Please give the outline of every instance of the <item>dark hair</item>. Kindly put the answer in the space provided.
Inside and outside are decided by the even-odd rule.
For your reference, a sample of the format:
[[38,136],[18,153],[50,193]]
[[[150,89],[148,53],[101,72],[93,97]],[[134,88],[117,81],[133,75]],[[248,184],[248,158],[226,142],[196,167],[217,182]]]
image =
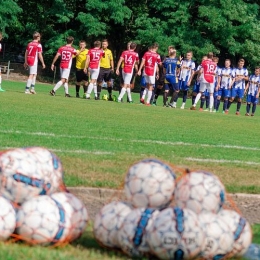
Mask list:
[[130,49],[133,50],[136,48],[137,44],[133,42],[130,44]]
[[66,39],[67,44],[71,44],[74,40],[75,39],[71,36],[68,36]]

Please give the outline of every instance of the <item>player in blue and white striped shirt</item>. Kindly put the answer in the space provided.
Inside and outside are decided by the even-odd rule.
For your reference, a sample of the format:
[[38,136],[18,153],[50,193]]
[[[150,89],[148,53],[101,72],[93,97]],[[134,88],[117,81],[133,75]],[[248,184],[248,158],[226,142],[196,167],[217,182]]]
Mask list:
[[218,100],[216,109],[218,110],[220,102],[221,97],[224,98],[223,107],[223,113],[227,110],[228,102],[228,98],[230,98],[231,94],[231,87],[233,83],[232,74],[231,62],[230,59],[226,59],[225,62],[225,68],[222,68],[220,74],[220,80],[218,88],[218,96],[217,98]]
[[259,100],[260,88],[260,67],[256,67],[255,70],[255,74],[250,75],[249,80],[245,89],[245,95],[248,89],[247,98],[246,116],[249,116],[251,105],[252,103],[252,111],[251,116],[254,116],[254,114],[256,110],[256,106]]
[[240,59],[238,62],[238,67],[234,69],[233,69],[232,73],[233,81],[234,82],[232,87],[231,94],[231,98],[229,99],[228,106],[227,110],[225,111],[227,114],[230,107],[236,96],[238,97],[236,115],[239,115],[240,113],[240,109],[245,88],[245,81],[248,80],[248,70],[245,68],[244,67],[245,62],[244,59]]

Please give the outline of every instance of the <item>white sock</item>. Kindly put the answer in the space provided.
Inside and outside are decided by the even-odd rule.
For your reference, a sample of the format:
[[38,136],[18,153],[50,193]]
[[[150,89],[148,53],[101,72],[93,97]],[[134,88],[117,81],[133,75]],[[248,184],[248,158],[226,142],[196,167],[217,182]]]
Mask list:
[[2,76],[0,74],[0,86],[2,82]]
[[32,79],[32,85],[35,85],[36,81],[36,74]]
[[145,90],[143,92],[142,99],[145,99],[145,97],[147,93],[148,90],[145,88]]
[[97,97],[97,84],[95,82],[93,85],[95,97]]
[[53,90],[56,92],[63,84],[63,83],[64,82],[61,81],[57,82],[57,83],[54,88]]
[[195,99],[194,106],[193,104],[194,108],[198,102],[199,101],[201,97],[201,93],[198,93]]
[[124,95],[127,90],[127,89],[123,87],[121,90],[120,94],[118,98],[119,101],[121,101],[121,99],[122,99]]
[[29,89],[30,88],[32,83],[32,79],[29,79],[27,80],[26,89]]
[[186,102],[185,104],[183,101],[182,106],[183,107],[185,107]]
[[147,104],[150,104],[151,99],[152,95],[152,91],[150,90],[148,90]]
[[210,106],[209,104],[210,110],[212,110],[214,102],[214,98],[211,94],[210,97]]
[[68,82],[64,83],[64,86],[65,94],[69,94],[68,91],[68,83],[66,83]]
[[132,102],[131,91],[131,89],[129,88],[126,89],[127,93],[129,102]]
[[94,84],[92,83],[90,83],[88,87],[87,93],[88,95],[88,98],[91,93],[94,87]]

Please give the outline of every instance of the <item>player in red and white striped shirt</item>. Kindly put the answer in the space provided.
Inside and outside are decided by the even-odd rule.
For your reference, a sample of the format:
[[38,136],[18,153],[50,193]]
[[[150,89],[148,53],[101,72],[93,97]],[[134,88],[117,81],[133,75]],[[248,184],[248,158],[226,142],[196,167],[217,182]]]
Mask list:
[[87,73],[87,69],[89,70],[91,79],[86,96],[86,99],[90,99],[90,95],[93,89],[94,89],[95,99],[96,101],[98,99],[97,94],[97,79],[99,74],[100,68],[100,59],[105,56],[105,52],[101,49],[101,42],[99,41],[95,41],[94,44],[94,48],[90,49],[88,52],[84,70],[85,73]]
[[148,89],[148,93],[146,105],[150,106],[150,102],[152,95],[153,89],[155,82],[155,77],[159,78],[158,73],[157,73],[156,77],[155,75],[157,71],[157,66],[162,64],[161,63],[161,59],[159,54],[157,54],[158,47],[158,43],[154,43],[144,55],[142,58],[142,60],[138,73],[139,77],[141,74],[142,69],[144,66],[144,74],[147,85],[147,87],[144,91],[141,99],[139,100],[143,103]]
[[36,94],[35,89],[35,85],[37,73],[38,62],[38,58],[39,58],[42,64],[44,70],[45,66],[42,54],[42,46],[40,43],[41,36],[39,32],[34,32],[33,35],[33,41],[28,44],[26,49],[25,56],[25,60],[24,67],[27,68],[29,67],[29,75],[26,86],[25,93],[26,94]]
[[72,97],[69,95],[68,88],[68,80],[70,72],[72,61],[73,56],[77,54],[77,50],[74,48],[72,46],[74,39],[72,36],[68,36],[66,40],[67,44],[59,48],[57,53],[54,58],[50,69],[54,70],[54,64],[60,56],[61,58],[60,67],[60,71],[61,79],[50,92],[51,95],[55,96],[55,92],[63,85],[64,85],[65,93],[65,97]]
[[139,58],[138,54],[134,51],[136,47],[136,43],[131,43],[130,46],[129,50],[126,50],[122,53],[117,65],[116,74],[120,76],[120,72],[119,69],[121,65],[121,64],[124,60],[124,66],[122,69],[122,74],[124,82],[124,84],[121,90],[120,94],[118,98],[118,102],[122,102],[121,101],[126,91],[127,93],[129,102],[132,103],[131,90],[130,85],[133,73],[134,66],[136,71],[138,70],[138,66]]

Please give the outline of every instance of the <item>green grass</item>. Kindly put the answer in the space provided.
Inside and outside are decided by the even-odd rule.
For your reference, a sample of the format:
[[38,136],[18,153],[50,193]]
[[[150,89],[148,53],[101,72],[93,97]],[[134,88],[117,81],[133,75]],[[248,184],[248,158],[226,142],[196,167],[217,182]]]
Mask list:
[[[2,83],[7,92],[0,93],[0,143],[2,149],[6,147],[43,146],[53,150],[62,160],[65,171],[65,179],[68,186],[118,187],[122,183],[124,175],[130,165],[138,160],[148,157],[154,157],[162,159],[172,164],[186,168],[208,170],[218,175],[225,184],[228,191],[237,192],[260,193],[260,174],[259,165],[260,145],[258,132],[260,128],[260,111],[256,111],[256,117],[244,117],[245,105],[241,107],[241,116],[235,116],[235,110],[236,104],[232,104],[230,114],[200,112],[188,110],[190,100],[189,99],[185,110],[165,108],[162,107],[162,97],[159,97],[158,107],[149,107],[138,104],[138,94],[134,94],[134,104],[79,99],[73,98],[65,98],[63,89],[58,90],[56,97],[48,95],[52,85],[37,84],[37,95],[27,95],[23,93],[25,83],[6,81]],[[73,96],[76,90],[70,87],[70,92]],[[178,102],[178,108],[182,102],[180,98]]]
[[[42,146],[53,150],[62,160],[65,172],[65,181],[68,186],[86,186],[115,188],[122,184],[123,178],[129,166],[138,160],[148,157],[155,157],[183,168],[207,170],[216,174],[220,177],[229,192],[260,193],[260,173],[259,166],[260,144],[259,140],[260,118],[260,111],[256,111],[256,117],[244,117],[245,105],[241,109],[241,116],[235,116],[235,104],[233,104],[229,115],[218,113],[214,114],[188,110],[190,99],[185,110],[162,108],[162,97],[159,97],[158,107],[148,107],[138,104],[138,95],[134,94],[134,104],[88,100],[64,97],[63,89],[60,89],[55,97],[48,95],[52,85],[37,84],[37,95],[24,95],[25,82],[4,81],[2,85],[7,91],[0,94],[0,150],[9,147]],[[0,243],[0,259],[47,259],[63,260],[72,259],[128,259],[124,256],[100,248],[95,241],[89,229],[80,239],[73,244],[60,249],[50,249],[38,247],[21,246],[18,244]],[[260,243],[259,230],[259,225],[254,225],[254,242]],[[70,93],[74,95],[74,89],[70,88]],[[182,101],[178,100],[178,108]]]

